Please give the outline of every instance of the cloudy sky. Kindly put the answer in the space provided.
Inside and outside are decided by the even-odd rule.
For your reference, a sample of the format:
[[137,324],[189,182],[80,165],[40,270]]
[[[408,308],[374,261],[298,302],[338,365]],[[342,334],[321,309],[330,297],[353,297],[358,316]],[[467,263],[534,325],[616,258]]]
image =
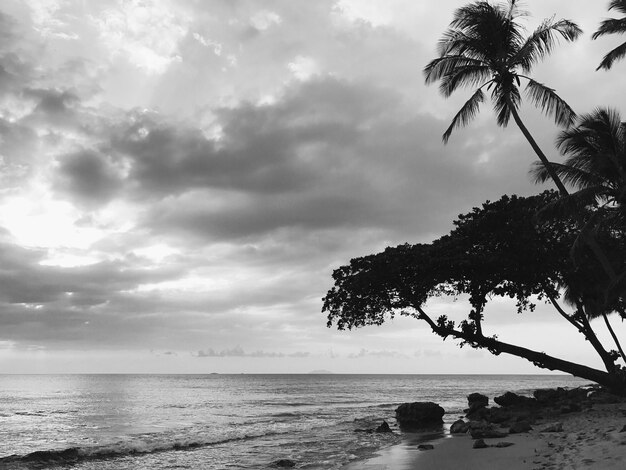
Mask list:
[[[534,157],[517,128],[497,129],[489,105],[471,126],[455,133],[446,147],[439,138],[470,91],[445,99],[423,82],[422,69],[435,54],[436,42],[462,1],[417,2],[408,0],[2,0],[0,16],[0,372],[306,372],[319,368],[339,372],[464,373],[537,371],[525,362],[461,348],[432,336],[424,324],[407,319],[351,332],[327,330],[320,300],[332,284],[331,271],[352,258],[405,242],[428,242],[450,230],[454,216],[505,193],[530,194],[546,189],[532,185],[526,173]],[[624,38],[589,39],[600,20],[610,15],[603,0],[526,0],[528,29],[554,14],[576,21],[586,33],[574,44],[562,44],[548,61],[536,68],[535,78],[555,88],[580,113],[607,104],[626,112],[625,61],[609,72],[594,72],[602,55]],[[490,334],[597,366],[590,348],[545,307],[521,320],[509,303],[496,300],[489,313]],[[557,159],[552,144],[558,129],[535,110],[523,108],[523,117],[548,154]],[[465,312],[466,304],[443,299],[428,306],[433,314]]]

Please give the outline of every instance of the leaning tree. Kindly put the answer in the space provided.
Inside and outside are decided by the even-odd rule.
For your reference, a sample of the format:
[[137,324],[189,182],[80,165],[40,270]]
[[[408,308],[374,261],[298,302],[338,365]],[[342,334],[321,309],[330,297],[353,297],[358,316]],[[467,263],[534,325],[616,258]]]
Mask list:
[[[538,211],[558,199],[557,192],[547,191],[539,195],[530,197],[505,196],[495,202],[489,202],[467,214],[459,216],[451,233],[429,244],[403,245],[388,248],[380,253],[353,259],[333,272],[334,285],[323,299],[323,312],[327,313],[327,325],[341,330],[381,324],[398,314],[424,321],[437,336],[459,339],[461,345],[486,349],[496,355],[504,353],[523,358],[542,368],[562,371],[625,392],[626,388],[622,366],[616,363],[620,355],[605,348],[592,327],[587,310],[598,293],[597,286],[584,280],[598,275],[598,265],[589,249],[583,246],[578,262],[574,264],[568,253],[580,230],[581,217],[566,217],[542,219],[536,217]],[[521,313],[534,310],[537,302],[548,302],[568,325],[581,333],[602,360],[604,371],[499,340],[496,335],[487,333],[488,320],[485,308],[493,297],[508,297],[515,299],[517,311]],[[434,318],[428,312],[427,301],[444,294],[467,300],[467,318],[455,322],[445,315]],[[612,257],[623,259],[626,252],[624,227],[616,226],[601,239]],[[604,307],[614,311],[624,311],[625,299],[618,294]],[[566,290],[571,294],[567,299],[563,294]]]

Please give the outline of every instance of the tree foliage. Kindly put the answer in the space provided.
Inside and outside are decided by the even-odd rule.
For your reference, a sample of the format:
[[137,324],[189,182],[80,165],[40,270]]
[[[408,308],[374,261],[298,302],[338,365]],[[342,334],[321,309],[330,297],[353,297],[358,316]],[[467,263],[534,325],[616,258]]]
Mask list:
[[[620,18],[610,18],[602,21],[597,31],[593,34],[592,38],[595,39],[605,35],[616,34],[626,34],[626,16]],[[614,62],[623,58],[626,56],[626,42],[624,42],[607,53],[603,58],[596,70],[603,69],[608,70],[613,66]],[[612,0],[609,4],[609,10],[616,10],[626,15],[626,0]]]
[[[499,201],[488,202],[457,219],[451,232],[429,244],[405,244],[388,248],[380,253],[351,260],[349,265],[338,268],[333,274],[335,285],[324,298],[323,311],[327,313],[328,327],[335,325],[340,330],[372,325],[379,325],[398,314],[425,320],[435,333],[443,337],[452,336],[473,347],[486,348],[495,354],[506,352],[524,357],[542,367],[553,368],[609,383],[606,373],[615,372],[615,356],[602,347],[588,322],[584,303],[573,302],[574,313],[567,313],[557,302],[564,287],[573,286],[578,299],[585,299],[596,294],[595,287],[583,281],[598,268],[591,253],[583,253],[588,262],[575,264],[568,254],[580,228],[578,218],[564,217],[548,220],[535,217],[539,210],[558,199],[557,192],[547,191],[532,197],[503,196]],[[518,313],[534,309],[537,301],[552,302],[562,316],[589,339],[607,367],[607,372],[597,371],[590,375],[586,369],[582,372],[562,360],[545,355],[536,357],[537,352],[500,342],[483,334],[484,310],[488,300],[496,296],[515,299]],[[457,324],[444,315],[436,319],[430,318],[425,310],[428,300],[441,295],[464,296],[469,302],[467,318]],[[624,309],[624,298],[617,296],[608,307],[614,310]],[[624,253],[621,246],[614,246],[616,253]]]
[[507,4],[491,4],[486,1],[474,2],[456,10],[449,29],[443,34],[438,47],[439,56],[430,62],[424,69],[427,83],[440,82],[440,91],[446,98],[460,87],[476,87],[474,93],[455,116],[442,138],[446,143],[455,128],[464,126],[474,118],[485,99],[484,90],[491,91],[491,97],[499,126],[506,126],[521,104],[520,86],[522,81],[526,82],[525,92],[530,101],[548,115],[554,117],[556,124],[569,126],[573,121],[575,114],[568,104],[551,88],[527,76],[535,65],[551,53],[559,38],[569,41],[575,40],[582,32],[576,24],[568,20],[545,19],[538,28],[525,38],[523,26],[517,21],[523,15],[514,0],[510,0]]

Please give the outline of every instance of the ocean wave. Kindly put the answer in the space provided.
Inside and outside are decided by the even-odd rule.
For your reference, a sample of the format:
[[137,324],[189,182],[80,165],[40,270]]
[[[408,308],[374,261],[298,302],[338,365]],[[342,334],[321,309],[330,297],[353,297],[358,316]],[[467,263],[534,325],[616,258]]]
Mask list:
[[110,445],[91,447],[72,447],[60,449],[41,450],[22,455],[15,454],[0,458],[0,468],[6,468],[9,464],[17,465],[21,464],[54,465],[76,464],[83,461],[96,460],[107,460],[130,456],[136,456],[175,451],[189,451],[200,448],[226,444],[232,442],[251,440],[276,435],[287,434],[287,432],[266,432],[258,435],[247,435],[211,441],[180,441],[164,443],[124,442]]
[[302,418],[303,414],[302,413],[298,413],[282,412],[283,413],[278,413],[269,415],[270,418]]

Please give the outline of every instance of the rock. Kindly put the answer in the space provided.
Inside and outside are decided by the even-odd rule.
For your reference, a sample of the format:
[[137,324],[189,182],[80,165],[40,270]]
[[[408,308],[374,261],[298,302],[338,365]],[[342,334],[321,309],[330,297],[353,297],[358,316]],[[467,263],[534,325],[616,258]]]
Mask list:
[[560,412],[563,414],[575,412],[578,412],[582,410],[581,406],[577,403],[572,402],[565,405],[560,408]]
[[499,448],[503,448],[512,446],[515,444],[511,442],[501,441],[496,444],[495,447]]
[[513,423],[509,429],[509,434],[514,434],[528,432],[533,429],[528,421],[519,421],[514,423]]
[[432,450],[434,449],[434,445],[428,444],[420,444],[419,446],[418,444],[418,449],[423,451],[428,450]]
[[469,409],[465,410],[467,414],[471,414],[480,409],[488,406],[489,401],[488,397],[479,393],[473,393],[467,396],[468,402],[468,408]]
[[489,447],[485,442],[483,439],[478,439],[474,441],[473,446],[474,449],[480,449]]
[[621,433],[626,432],[626,426],[625,424],[619,432]]
[[294,461],[287,459],[281,459],[275,462],[274,462],[273,466],[277,468],[292,468],[296,466],[296,464]]
[[459,419],[452,424],[450,428],[450,433],[453,434],[460,434],[467,433],[470,427],[469,423],[468,423],[461,419]]
[[506,421],[511,420],[512,414],[509,409],[501,408],[489,408],[487,416],[486,414],[485,420],[491,423],[502,423]]
[[606,391],[602,390],[598,390],[589,393],[589,398],[593,403],[602,404],[614,404],[623,402],[624,398]]
[[393,432],[386,421],[383,420],[383,423],[377,427],[374,431],[374,432],[379,433],[391,433]]
[[499,405],[503,407],[532,407],[537,405],[537,399],[523,396],[510,392],[506,392],[506,393],[500,396],[494,398],[494,402]]
[[550,425],[542,429],[541,428],[541,432],[563,432],[563,424],[561,423],[557,423]]
[[494,426],[484,423],[473,423],[470,427],[470,434],[473,439],[498,438],[507,437],[508,433],[497,430]]
[[413,403],[405,403],[399,406],[396,410],[396,418],[401,428],[406,429],[418,429],[428,427],[434,425],[439,425],[443,423],[442,418],[446,411],[438,404],[431,402],[415,402]]

